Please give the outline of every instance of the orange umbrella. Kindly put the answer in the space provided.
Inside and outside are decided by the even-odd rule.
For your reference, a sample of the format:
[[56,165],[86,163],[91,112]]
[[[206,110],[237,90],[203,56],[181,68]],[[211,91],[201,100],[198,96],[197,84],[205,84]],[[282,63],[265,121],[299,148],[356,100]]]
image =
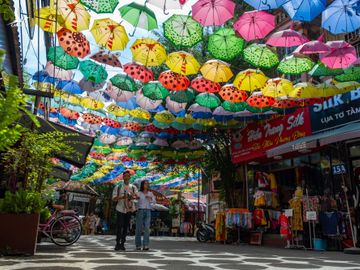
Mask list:
[[233,85],[231,85],[230,84],[222,87],[219,93],[220,97],[224,100],[230,101],[233,102],[245,102],[248,97],[248,95],[246,91],[242,91],[238,89]]
[[90,52],[90,45],[88,41],[85,36],[82,33],[72,32],[64,28],[57,32],[57,34],[60,46],[70,55],[81,58],[83,58],[89,54]]

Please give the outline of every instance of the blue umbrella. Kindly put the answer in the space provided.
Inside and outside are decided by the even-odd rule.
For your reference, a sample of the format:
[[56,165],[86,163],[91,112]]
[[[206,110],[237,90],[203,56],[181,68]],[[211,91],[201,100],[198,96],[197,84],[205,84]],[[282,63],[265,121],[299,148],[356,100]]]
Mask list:
[[290,0],[290,1],[284,4],[283,7],[285,10],[289,15],[292,20],[305,21],[309,22],[311,21],[316,17],[323,11],[325,10],[326,6],[326,0]]
[[56,84],[59,80],[56,78],[52,77],[45,71],[38,71],[40,72],[36,72],[32,77],[32,80],[43,83],[47,83]]
[[165,110],[165,108],[160,104],[159,106],[154,109],[148,109],[148,112],[153,113],[155,113],[160,112]]
[[290,0],[244,0],[244,2],[245,2],[253,7],[258,10],[267,10],[274,9],[278,8]]
[[130,138],[136,137],[136,133],[133,132],[129,130],[122,128],[121,127],[119,135],[125,137],[132,137]]
[[322,14],[322,27],[327,30],[334,34],[348,33],[357,30],[360,26],[360,7],[359,0],[335,0]]
[[120,131],[121,131],[120,128],[114,128],[109,126],[103,125],[102,127],[101,125],[100,131],[107,134],[114,135],[119,135]]
[[73,119],[66,118],[66,117],[61,114],[60,115],[59,113],[58,118],[60,121],[62,123],[69,126],[75,126],[77,124],[77,120]]
[[135,96],[133,97],[127,101],[125,102],[117,102],[117,105],[123,108],[130,110],[137,109],[135,108],[139,107],[136,102],[136,98]]
[[82,94],[83,92],[83,91],[79,85],[76,81],[68,80],[62,80],[57,84],[57,88],[58,88],[69,93],[74,94]]

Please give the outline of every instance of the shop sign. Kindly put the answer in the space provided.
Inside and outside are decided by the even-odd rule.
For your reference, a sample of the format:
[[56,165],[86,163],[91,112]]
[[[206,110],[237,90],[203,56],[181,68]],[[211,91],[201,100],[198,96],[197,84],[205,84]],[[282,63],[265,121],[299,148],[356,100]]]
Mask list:
[[323,131],[344,125],[348,124],[348,123],[360,121],[360,87],[359,89],[343,94],[337,95],[325,101],[321,104],[316,104],[310,108],[311,126],[312,132],[314,133]]
[[293,209],[285,209],[284,214],[286,217],[292,217],[293,215]]
[[293,113],[282,117],[258,123],[253,123],[249,124],[242,130],[233,131],[231,145],[232,159],[233,163],[238,163],[247,161],[265,156],[265,151],[275,147],[298,139],[302,137],[310,135],[311,131],[309,117],[309,112],[307,108],[303,109],[299,109]]
[[72,201],[84,202],[86,203],[90,202],[90,198],[87,196],[86,196],[79,194],[70,193],[69,195],[69,199],[70,203]]
[[346,174],[346,171],[345,164],[339,164],[332,166],[332,171],[334,176],[335,175]]
[[306,219],[309,221],[316,221],[317,219],[317,212],[315,211],[307,211],[306,214]]

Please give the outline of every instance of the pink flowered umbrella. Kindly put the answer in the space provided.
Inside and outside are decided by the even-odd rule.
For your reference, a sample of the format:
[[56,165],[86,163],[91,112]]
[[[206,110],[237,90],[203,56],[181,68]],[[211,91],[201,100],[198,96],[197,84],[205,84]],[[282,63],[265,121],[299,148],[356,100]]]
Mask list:
[[179,103],[171,100],[169,96],[166,99],[166,106],[171,112],[176,113],[177,113],[186,109],[187,103]]
[[239,18],[233,25],[235,31],[242,36],[245,40],[249,41],[258,39],[262,39],[268,35],[275,27],[275,16],[264,11],[260,11],[254,10],[255,11],[246,12],[242,15]]
[[322,54],[320,54],[320,61],[330,68],[334,69],[337,68],[347,68],[357,61],[357,56],[356,49],[350,44],[344,41],[331,41],[326,43],[330,48],[330,52]]
[[167,141],[168,140],[157,138],[158,139],[154,140],[153,144],[156,145],[164,147],[170,146],[169,145]]
[[117,138],[115,135],[106,134],[102,134],[104,135],[101,135],[99,139],[101,143],[107,144],[111,144],[115,142]]
[[292,47],[301,45],[309,41],[305,36],[298,32],[293,30],[293,23],[290,28],[290,29],[285,30],[277,32],[276,32],[270,36],[266,43],[268,45],[270,45],[276,47]]
[[162,100],[152,100],[144,96],[142,90],[141,90],[137,92],[136,97],[136,103],[142,108],[146,110],[151,110],[157,108],[162,102]]
[[73,76],[73,73],[69,70],[65,70],[56,66],[55,67],[52,62],[48,61],[45,67],[46,72],[50,75],[49,76],[57,78],[61,80],[71,80]]
[[330,50],[329,46],[323,43],[324,35],[323,33],[317,40],[310,41],[305,43],[301,45],[294,51],[294,55],[298,54],[303,55],[315,54],[326,53],[330,51]]
[[192,7],[192,15],[193,19],[197,21],[204,26],[219,26],[223,24],[234,16],[235,4],[232,0],[198,0]]
[[131,137],[121,137],[117,140],[116,145],[119,146],[123,146],[130,145],[134,142],[133,141]]
[[108,82],[106,92],[114,101],[119,102],[125,102],[132,98],[135,94],[134,92],[125,91],[115,86],[110,82]]

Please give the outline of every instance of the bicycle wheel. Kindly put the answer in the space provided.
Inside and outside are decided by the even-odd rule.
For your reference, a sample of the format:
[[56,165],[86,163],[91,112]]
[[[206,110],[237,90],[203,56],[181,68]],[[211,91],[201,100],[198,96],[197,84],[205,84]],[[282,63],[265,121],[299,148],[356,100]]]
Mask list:
[[80,221],[77,217],[71,216],[59,216],[52,224],[50,230],[50,237],[53,243],[60,246],[68,246],[74,244],[80,238],[82,230],[81,222]]

